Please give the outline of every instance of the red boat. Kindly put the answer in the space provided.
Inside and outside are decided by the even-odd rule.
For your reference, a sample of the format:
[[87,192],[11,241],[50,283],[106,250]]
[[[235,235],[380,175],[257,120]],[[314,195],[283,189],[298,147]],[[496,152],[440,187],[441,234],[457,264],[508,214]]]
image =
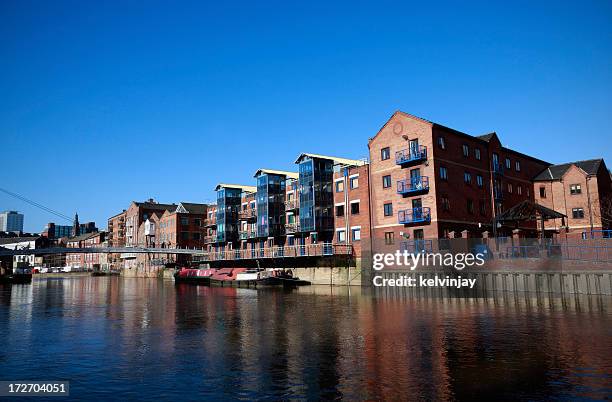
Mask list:
[[216,269],[204,269],[186,268],[184,267],[174,273],[175,283],[188,283],[205,285],[209,285],[211,277]]

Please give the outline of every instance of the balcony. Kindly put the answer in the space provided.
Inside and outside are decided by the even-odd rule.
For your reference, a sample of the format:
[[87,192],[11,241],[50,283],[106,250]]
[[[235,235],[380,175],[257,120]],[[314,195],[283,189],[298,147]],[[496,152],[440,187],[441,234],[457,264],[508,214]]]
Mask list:
[[427,159],[427,146],[419,146],[408,149],[406,149],[396,152],[395,159],[396,157],[396,164],[403,166],[412,165],[420,163]]
[[429,181],[427,175],[418,177],[401,180],[397,182],[397,193],[404,195],[414,195],[428,192],[429,188]]
[[431,220],[430,207],[423,207],[421,208],[416,208],[403,210],[398,212],[398,222],[401,224],[406,224],[429,223]]
[[299,223],[289,223],[285,224],[285,232],[288,234],[297,233],[300,231],[300,227]]
[[296,199],[292,200],[285,201],[285,210],[288,211],[295,210],[299,209],[299,201]]
[[217,242],[216,241],[216,235],[208,235],[203,237],[203,241],[205,244],[209,244]]
[[257,235],[256,231],[252,230],[247,230],[245,231],[239,231],[239,239],[242,240],[253,239],[257,237]]
[[203,224],[204,227],[209,227],[207,228],[216,227],[216,220],[213,218],[206,218],[208,219],[204,219]]
[[257,219],[256,210],[254,209],[249,209],[251,208],[244,210],[240,210],[238,213],[238,219],[248,221]]

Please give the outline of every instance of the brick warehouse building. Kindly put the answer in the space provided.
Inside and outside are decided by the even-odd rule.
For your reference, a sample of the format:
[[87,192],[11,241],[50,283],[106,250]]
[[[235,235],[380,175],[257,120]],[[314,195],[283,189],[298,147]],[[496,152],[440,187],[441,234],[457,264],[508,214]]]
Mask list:
[[[524,200],[541,201],[534,194],[534,179],[541,176],[552,164],[502,146],[496,133],[475,137],[441,125],[398,111],[387,122],[369,142],[371,169],[370,180],[371,192],[372,234],[374,239],[388,245],[397,244],[399,239],[408,240],[430,239],[454,237],[480,237],[485,232],[502,236],[511,235],[514,227],[494,225],[495,216]],[[525,222],[518,227],[523,237],[537,237],[536,222]],[[609,172],[602,166],[598,177],[600,181],[609,181]],[[609,184],[594,187],[592,191],[609,194]],[[569,193],[571,188],[564,186],[557,191]]]

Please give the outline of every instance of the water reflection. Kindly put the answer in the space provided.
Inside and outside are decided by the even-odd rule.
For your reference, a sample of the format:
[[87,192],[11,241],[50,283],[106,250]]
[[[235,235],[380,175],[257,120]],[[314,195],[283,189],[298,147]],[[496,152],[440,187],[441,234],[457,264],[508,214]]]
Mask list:
[[175,286],[172,282],[147,279],[84,277],[80,278],[37,280],[30,286],[0,287],[0,332],[4,341],[0,352],[0,379],[71,379],[71,395],[79,399],[106,398],[120,394],[125,398],[211,398],[328,399],[449,400],[483,398],[497,399],[602,398],[610,393],[612,339],[611,334],[610,297],[556,297],[544,295],[503,294],[488,298],[441,298],[371,294],[367,290],[323,287],[308,287],[294,291]]

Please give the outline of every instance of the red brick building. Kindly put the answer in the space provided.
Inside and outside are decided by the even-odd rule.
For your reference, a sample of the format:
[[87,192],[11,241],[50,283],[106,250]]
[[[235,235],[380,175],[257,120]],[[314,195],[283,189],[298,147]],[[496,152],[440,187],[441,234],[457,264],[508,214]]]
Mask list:
[[[496,132],[477,137],[398,111],[389,120],[369,142],[371,170],[370,177],[372,213],[372,232],[375,240],[391,245],[401,239],[410,241],[431,238],[479,236],[485,231],[492,232],[495,215],[527,198],[533,200],[532,179],[550,164],[540,160],[502,146]],[[496,228],[500,232],[509,232],[511,228]],[[524,230],[534,229],[535,225],[527,224]]]
[[334,210],[335,242],[339,244],[349,244],[353,246],[354,256],[362,256],[362,249],[369,250],[370,230],[370,207],[369,164],[365,163],[357,166],[345,166],[335,170],[333,178]]
[[565,223],[558,219],[547,221],[545,225],[546,229],[552,232],[566,232],[574,237],[596,237],[609,236],[609,232],[603,232],[612,228],[612,207],[612,181],[608,170],[602,158],[549,166],[534,178],[533,190],[536,202],[566,215]]
[[[78,268],[90,270],[95,269],[99,269],[102,265],[106,265],[107,261],[107,257],[105,253],[66,253],[66,266],[73,268],[73,269]],[[109,246],[107,245],[105,232],[97,232],[93,233],[88,233],[67,239],[67,248],[97,248]]]

